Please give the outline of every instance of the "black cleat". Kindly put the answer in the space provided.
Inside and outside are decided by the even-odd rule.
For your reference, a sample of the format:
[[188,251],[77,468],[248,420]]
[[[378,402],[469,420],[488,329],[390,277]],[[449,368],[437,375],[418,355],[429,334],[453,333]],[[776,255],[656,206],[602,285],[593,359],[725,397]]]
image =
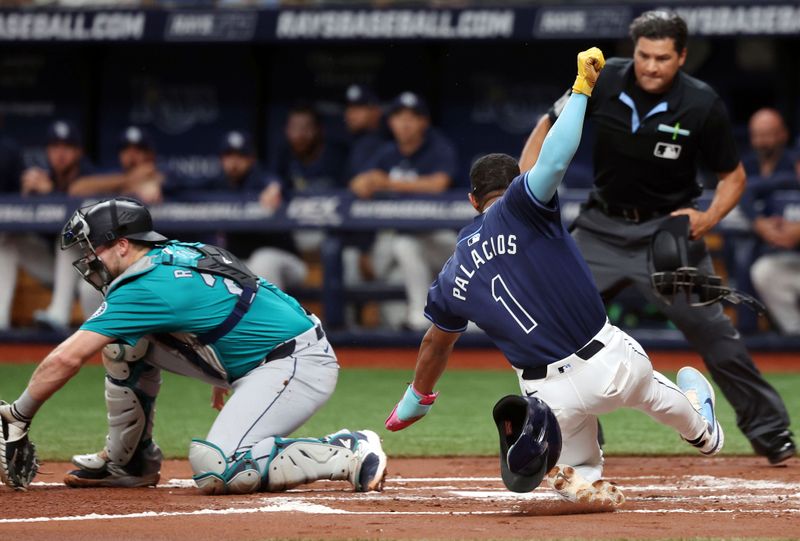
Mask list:
[[792,437],[792,433],[788,430],[784,430],[776,433],[772,433],[757,437],[750,441],[755,452],[760,455],[766,457],[770,464],[776,465],[781,463],[796,455],[796,447]]

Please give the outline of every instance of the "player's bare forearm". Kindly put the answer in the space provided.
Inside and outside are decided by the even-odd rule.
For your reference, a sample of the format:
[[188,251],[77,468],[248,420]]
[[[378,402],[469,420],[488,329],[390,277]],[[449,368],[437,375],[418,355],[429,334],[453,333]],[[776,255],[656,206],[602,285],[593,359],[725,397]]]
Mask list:
[[695,239],[701,238],[726,216],[738,203],[744,192],[746,185],[746,175],[741,162],[730,172],[718,174],[719,181],[712,201],[708,209],[703,212],[692,209],[680,209],[672,213],[672,215],[688,215],[690,219],[691,237]]
[[68,194],[72,196],[85,197],[100,194],[106,194],[119,193],[127,188],[127,179],[125,175],[121,174],[109,174],[107,175],[94,175],[80,178],[71,183],[68,189]]
[[78,330],[58,346],[38,365],[31,378],[28,385],[28,392],[36,401],[43,402],[66,384],[80,369],[82,365],[105,346],[114,340],[110,338],[90,331]]
[[522,151],[519,161],[520,170],[523,172],[530,170],[535,164],[540,154],[544,140],[552,125],[549,115],[545,114],[538,121],[528,138]]
[[397,180],[390,181],[389,186],[390,191],[398,193],[412,193],[435,194],[440,193],[448,189],[452,181],[451,177],[445,173],[435,173],[428,175],[422,175],[411,181]]
[[460,333],[452,333],[443,331],[431,324],[421,343],[418,355],[413,386],[419,393],[430,394],[444,371],[455,343],[460,338]]

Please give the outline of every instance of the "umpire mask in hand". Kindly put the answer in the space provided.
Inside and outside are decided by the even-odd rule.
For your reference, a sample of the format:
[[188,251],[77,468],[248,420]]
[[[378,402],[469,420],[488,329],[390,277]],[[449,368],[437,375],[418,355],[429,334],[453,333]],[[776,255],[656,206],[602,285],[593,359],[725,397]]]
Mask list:
[[723,299],[736,304],[742,303],[760,314],[766,310],[759,301],[748,295],[729,288],[724,285],[720,276],[703,272],[698,266],[705,253],[703,240],[689,240],[689,217],[684,215],[667,218],[652,236],[648,254],[648,259],[651,275],[651,284],[655,292],[666,304],[671,305],[679,295],[684,296],[687,304],[693,307],[707,306]]

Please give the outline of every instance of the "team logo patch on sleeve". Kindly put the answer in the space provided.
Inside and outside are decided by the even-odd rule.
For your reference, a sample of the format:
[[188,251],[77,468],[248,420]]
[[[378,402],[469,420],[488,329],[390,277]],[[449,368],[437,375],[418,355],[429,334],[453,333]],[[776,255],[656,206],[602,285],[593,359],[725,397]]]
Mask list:
[[96,310],[87,320],[87,321],[95,318],[100,316],[101,315],[106,311],[107,307],[107,302],[103,301],[101,304]]

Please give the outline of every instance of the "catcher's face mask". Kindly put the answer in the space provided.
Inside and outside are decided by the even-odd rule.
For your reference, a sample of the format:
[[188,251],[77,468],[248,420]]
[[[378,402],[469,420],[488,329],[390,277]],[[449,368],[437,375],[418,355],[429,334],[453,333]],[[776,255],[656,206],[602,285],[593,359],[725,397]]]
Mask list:
[[89,238],[91,231],[82,208],[76,211],[62,230],[61,241],[61,249],[66,250],[76,245],[83,256],[73,262],[74,268],[78,271],[82,278],[103,294],[113,279],[108,269],[98,256],[95,248]]
[[704,242],[689,240],[689,216],[678,216],[667,219],[652,237],[648,253],[651,276],[651,283],[656,294],[666,303],[671,305],[679,295],[684,297],[688,305],[693,307],[704,306],[723,300],[736,304],[741,303],[759,313],[763,313],[765,308],[759,301],[748,295],[732,289],[724,285],[720,276],[706,273],[696,267],[704,253]]

